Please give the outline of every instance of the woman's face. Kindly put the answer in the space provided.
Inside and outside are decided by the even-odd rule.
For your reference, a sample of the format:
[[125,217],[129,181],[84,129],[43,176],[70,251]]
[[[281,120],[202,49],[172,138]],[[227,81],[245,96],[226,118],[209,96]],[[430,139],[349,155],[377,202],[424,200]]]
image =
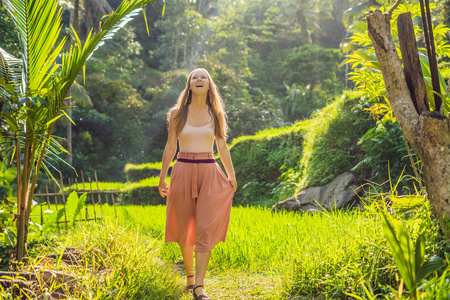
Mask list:
[[197,70],[193,72],[190,82],[190,89],[191,89],[193,93],[206,93],[209,89],[209,80],[206,72],[202,70]]

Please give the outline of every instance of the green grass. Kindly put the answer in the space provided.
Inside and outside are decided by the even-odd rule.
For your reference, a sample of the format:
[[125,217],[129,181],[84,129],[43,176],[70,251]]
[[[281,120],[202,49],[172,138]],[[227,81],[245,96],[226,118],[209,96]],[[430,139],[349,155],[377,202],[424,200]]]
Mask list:
[[[41,265],[45,269],[59,271],[72,276],[76,281],[69,285],[59,284],[55,282],[46,286],[42,284],[36,286],[26,293],[34,300],[46,290],[51,291],[61,291],[72,296],[71,299],[145,299],[149,300],[160,299],[181,299],[183,286],[173,268],[159,259],[158,254],[161,244],[158,240],[143,234],[132,225],[120,224],[106,220],[101,222],[91,222],[76,226],[76,230],[71,230],[68,234],[60,235],[56,241],[43,244],[33,249],[34,258],[29,260],[27,269],[32,270],[33,265]],[[61,254],[66,247],[75,247],[81,251],[81,265],[77,266],[58,262],[54,264],[41,262],[44,255],[48,253]]]
[[[338,211],[311,214],[273,213],[268,209],[256,207],[232,207],[231,219],[226,243],[220,243],[213,250],[205,284],[208,293],[216,299],[285,299],[296,294],[311,299],[319,296],[323,299],[348,299],[348,292],[365,298],[362,285],[371,285],[377,294],[392,294],[390,286],[397,290],[396,268],[383,237],[376,205],[372,204],[363,211],[357,210],[348,212]],[[44,236],[56,241],[56,250],[63,244],[90,249],[109,249],[113,252],[102,250],[102,256],[95,259],[107,261],[112,271],[119,267],[126,274],[137,272],[133,283],[125,283],[118,277],[112,281],[122,284],[129,289],[129,293],[117,294],[128,299],[153,299],[143,297],[150,289],[158,291],[163,297],[154,299],[191,299],[180,292],[185,282],[185,274],[179,249],[175,243],[164,244],[165,206],[116,206],[96,206],[96,214],[103,220],[80,225],[69,226],[69,234],[57,235],[55,227]],[[436,222],[432,220],[428,205],[424,205],[423,197],[394,198],[394,210],[398,211],[397,215],[416,238],[419,233],[427,234],[427,253],[445,256],[439,249]],[[99,286],[94,295],[101,295],[102,283],[89,281],[84,284]],[[375,203],[384,203],[384,196],[378,196],[371,199]],[[93,208],[88,205],[89,215],[93,214]],[[110,256],[125,256],[131,257],[119,259]],[[419,208],[412,211],[411,206]],[[59,232],[64,233],[62,225]],[[141,268],[146,271],[136,272]]]
[[233,147],[234,145],[244,141],[251,140],[255,140],[268,138],[280,135],[290,134],[293,131],[295,131],[308,128],[315,121],[312,119],[307,119],[298,122],[291,126],[287,126],[280,128],[271,128],[260,131],[253,135],[245,136],[241,136],[236,138],[232,140],[230,147]]
[[[370,275],[372,268],[383,268],[386,261],[382,257],[360,265],[361,255],[366,255],[368,250],[362,246],[369,240],[372,241],[381,239],[381,232],[378,219],[371,214],[358,212],[350,213],[335,212],[314,214],[272,213],[267,209],[251,207],[233,207],[227,241],[216,246],[211,256],[210,269],[215,276],[224,276],[231,271],[232,274],[246,274],[250,277],[259,276],[267,281],[274,280],[279,284],[267,295],[260,291],[254,299],[282,299],[289,294],[335,294],[341,297],[345,296],[344,292],[358,292],[359,281]],[[158,207],[119,207],[119,218],[135,224],[151,236],[162,240],[164,231],[165,209],[162,205]],[[167,244],[162,246],[160,255],[166,263],[179,264],[183,260],[176,244]],[[383,274],[386,278],[393,277],[392,268],[388,268],[387,275]]]
[[[231,296],[237,299],[285,299],[291,294],[313,295],[318,294],[328,295],[334,293],[342,298],[345,292],[354,292],[358,290],[359,280],[370,274],[370,267],[377,269],[386,261],[380,259],[367,263],[367,267],[360,269],[356,268],[366,248],[361,246],[369,240],[379,240],[381,232],[378,221],[372,214],[358,212],[350,213],[322,213],[316,214],[272,213],[267,209],[251,207],[233,207],[230,225],[226,243],[220,243],[213,251],[206,283],[209,292],[217,299],[226,299]],[[133,233],[157,240],[160,248],[158,256],[165,265],[173,265],[175,270],[183,263],[177,244],[163,244],[165,220],[165,206],[124,206],[116,207],[119,223],[123,226],[129,226]],[[102,206],[101,213],[105,221],[109,223],[115,221],[113,207]],[[177,281],[182,284],[184,280],[183,268],[179,268]],[[345,272],[354,272],[345,278],[340,278]]]

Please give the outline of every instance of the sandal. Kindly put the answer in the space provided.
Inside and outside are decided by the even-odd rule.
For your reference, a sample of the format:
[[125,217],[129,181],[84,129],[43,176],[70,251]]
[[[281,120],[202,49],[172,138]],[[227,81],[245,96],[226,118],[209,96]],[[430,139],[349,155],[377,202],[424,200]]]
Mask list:
[[[194,286],[194,284],[190,284],[192,285],[187,285],[185,288],[185,292],[188,293],[189,293],[193,292]],[[187,277],[187,278],[194,277],[194,275],[190,275],[188,276]]]
[[203,288],[203,285],[198,285],[196,286],[195,286],[193,290],[193,294],[194,300],[212,300],[212,299],[205,295],[203,295],[197,296],[195,292],[196,289],[200,287]]

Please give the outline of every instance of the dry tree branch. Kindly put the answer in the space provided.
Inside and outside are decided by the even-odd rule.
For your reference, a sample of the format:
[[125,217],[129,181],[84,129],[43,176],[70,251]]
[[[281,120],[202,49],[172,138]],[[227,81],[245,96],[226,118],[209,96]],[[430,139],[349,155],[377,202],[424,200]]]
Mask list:
[[389,16],[390,19],[392,16],[393,11],[401,4],[402,0],[397,0],[393,6],[389,9],[387,13]]

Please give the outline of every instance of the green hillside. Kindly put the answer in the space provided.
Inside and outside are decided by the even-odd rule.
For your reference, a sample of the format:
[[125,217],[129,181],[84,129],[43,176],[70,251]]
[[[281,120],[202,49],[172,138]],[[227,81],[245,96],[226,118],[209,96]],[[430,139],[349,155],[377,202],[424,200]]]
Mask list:
[[[263,130],[254,135],[242,136],[231,141],[230,148],[238,182],[238,188],[234,200],[234,205],[256,205],[269,206],[292,196],[299,191],[312,186],[320,186],[326,184],[343,172],[353,170],[360,184],[370,181],[381,183],[384,179],[389,177],[388,167],[390,163],[390,174],[397,179],[406,165],[406,173],[411,174],[409,160],[405,157],[407,153],[397,124],[385,124],[384,132],[378,133],[377,139],[366,141],[361,140],[367,131],[375,125],[375,121],[365,110],[360,100],[361,94],[353,91],[348,91],[324,108],[314,114],[312,118],[288,126]],[[133,170],[146,168],[149,164],[141,164],[126,169],[128,179]],[[133,203],[149,203],[148,199],[134,199]],[[158,182],[152,181],[154,186],[148,188],[154,190]],[[131,185],[126,191],[132,193]],[[153,169],[159,164],[152,164]],[[154,192],[142,195],[153,195]],[[141,183],[139,189],[144,189]]]
[[358,143],[361,137],[374,123],[369,115],[358,106],[359,94],[354,92],[346,92],[319,112],[315,113],[311,119],[305,120],[288,127],[264,130],[252,136],[243,136],[232,141],[230,149],[235,166],[238,182],[240,186],[235,196],[235,204],[240,205],[258,204],[266,206],[285,199],[291,196],[297,191],[308,187],[326,184],[342,172],[350,170],[354,166],[362,159],[362,149]]
[[268,129],[251,136],[240,137],[232,141],[230,149],[235,166],[239,187],[235,197],[235,205],[258,205],[269,206],[292,196],[296,193],[309,187],[327,184],[340,174],[351,170],[356,176],[358,184],[374,183],[377,190],[386,191],[390,188],[386,181],[389,177],[396,181],[401,177],[398,187],[398,192],[406,194],[411,187],[410,178],[413,173],[408,154],[399,125],[388,120],[376,126],[373,117],[364,109],[370,105],[361,99],[361,92],[347,91],[324,108],[313,114],[312,118],[299,122],[292,126],[279,129]]

